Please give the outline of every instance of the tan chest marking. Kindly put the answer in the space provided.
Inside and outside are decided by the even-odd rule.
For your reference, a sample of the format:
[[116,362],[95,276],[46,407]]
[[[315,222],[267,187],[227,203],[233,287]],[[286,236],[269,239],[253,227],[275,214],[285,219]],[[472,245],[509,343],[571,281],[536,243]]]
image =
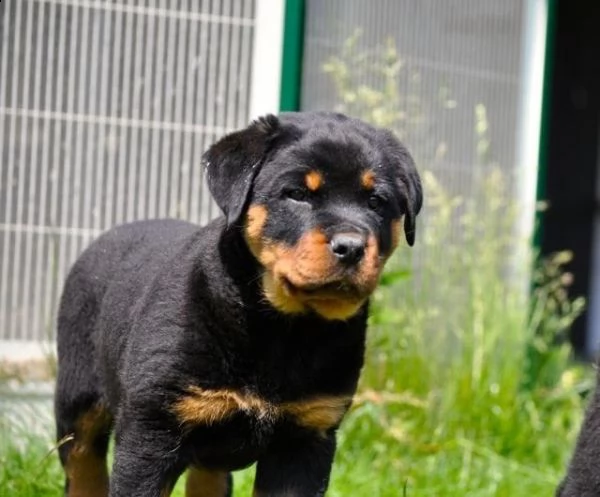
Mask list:
[[227,389],[217,390],[206,390],[193,386],[188,389],[187,393],[174,403],[172,409],[180,423],[188,425],[212,425],[226,420],[239,412],[272,422],[282,418],[288,417],[301,426],[322,432],[339,424],[351,404],[352,400],[351,396],[322,396],[279,404],[270,402],[255,395]]
[[230,417],[239,411],[262,418],[272,418],[275,414],[273,405],[256,396],[226,389],[218,390],[205,390],[196,386],[188,387],[188,392],[174,404],[173,410],[181,423],[211,425],[222,421]]
[[283,413],[295,419],[298,424],[305,427],[315,429],[319,431],[325,431],[339,424],[352,402],[352,398],[348,396],[325,396],[306,400],[286,403],[282,404],[280,408]]

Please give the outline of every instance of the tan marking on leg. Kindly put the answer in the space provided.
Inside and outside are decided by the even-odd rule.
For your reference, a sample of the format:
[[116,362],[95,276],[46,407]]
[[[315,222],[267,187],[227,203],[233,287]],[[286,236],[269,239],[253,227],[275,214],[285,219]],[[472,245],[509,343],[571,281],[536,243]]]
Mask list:
[[103,430],[108,430],[110,423],[110,416],[104,408],[96,407],[83,415],[76,424],[73,444],[67,457],[65,469],[69,482],[68,497],[106,497],[108,493],[108,475],[105,457],[96,454],[93,445],[96,438]]
[[276,409],[272,404],[257,396],[226,389],[220,390],[206,390],[192,385],[186,394],[173,404],[172,409],[180,423],[191,424],[211,425],[226,420],[238,412],[252,414],[260,418],[275,417]]
[[322,174],[319,172],[314,170],[309,172],[305,175],[305,183],[308,189],[314,192],[318,190],[322,186],[324,182]]
[[373,171],[369,170],[366,170],[361,176],[361,184],[363,188],[369,191],[373,190],[375,186],[375,175]]
[[221,471],[210,471],[203,468],[190,467],[188,471],[186,482],[185,493],[186,497],[225,497],[228,489],[228,473]]

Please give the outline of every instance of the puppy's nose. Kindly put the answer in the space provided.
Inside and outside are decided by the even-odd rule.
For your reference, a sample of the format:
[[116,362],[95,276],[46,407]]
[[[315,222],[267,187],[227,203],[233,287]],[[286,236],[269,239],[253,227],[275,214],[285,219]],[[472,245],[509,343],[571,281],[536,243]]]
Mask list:
[[358,263],[364,256],[366,241],[360,234],[350,233],[338,233],[333,236],[330,242],[330,246],[332,251],[339,261],[345,264],[350,265]]

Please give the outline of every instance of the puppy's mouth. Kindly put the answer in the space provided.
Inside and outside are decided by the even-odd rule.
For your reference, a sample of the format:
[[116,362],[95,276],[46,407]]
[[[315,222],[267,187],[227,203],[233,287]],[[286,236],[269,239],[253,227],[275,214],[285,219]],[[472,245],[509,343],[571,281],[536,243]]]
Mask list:
[[297,314],[311,311],[328,320],[346,320],[358,313],[371,293],[371,289],[368,285],[363,288],[360,284],[347,278],[324,281],[306,281],[295,282],[292,275],[271,272],[267,270],[263,274],[263,287],[266,298],[279,311],[290,314]]
[[344,261],[340,260],[342,254],[338,257],[332,248],[328,238],[318,231],[312,234],[305,235],[297,245],[292,247],[282,244],[261,242],[261,246],[254,251],[264,270],[262,279],[264,295],[269,303],[279,311],[288,314],[298,314],[313,312],[326,319],[335,320],[346,320],[358,313],[375,288],[382,260],[379,256],[377,242],[374,237],[370,237],[360,260]]
[[341,280],[322,283],[315,283],[303,285],[295,285],[286,277],[282,275],[281,280],[282,285],[287,293],[292,296],[308,302],[313,300],[330,301],[338,301],[336,300],[360,302],[369,296],[364,291],[360,291],[357,286],[347,281]]

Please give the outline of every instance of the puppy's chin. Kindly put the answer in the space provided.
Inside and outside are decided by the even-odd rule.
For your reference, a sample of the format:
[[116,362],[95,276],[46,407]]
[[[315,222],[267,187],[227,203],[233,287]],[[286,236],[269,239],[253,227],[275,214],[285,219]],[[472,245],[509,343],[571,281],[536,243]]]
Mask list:
[[311,311],[328,320],[347,320],[358,312],[368,297],[359,296],[355,293],[345,292],[335,292],[325,289],[321,291],[314,289],[307,291],[293,287],[285,277],[275,276],[272,272],[267,270],[263,276],[263,289],[265,297],[275,309],[286,314],[301,314]]
[[351,301],[331,299],[314,299],[316,300],[307,301],[306,305],[317,314],[329,320],[347,320],[356,314],[364,304],[365,300],[357,301]]

